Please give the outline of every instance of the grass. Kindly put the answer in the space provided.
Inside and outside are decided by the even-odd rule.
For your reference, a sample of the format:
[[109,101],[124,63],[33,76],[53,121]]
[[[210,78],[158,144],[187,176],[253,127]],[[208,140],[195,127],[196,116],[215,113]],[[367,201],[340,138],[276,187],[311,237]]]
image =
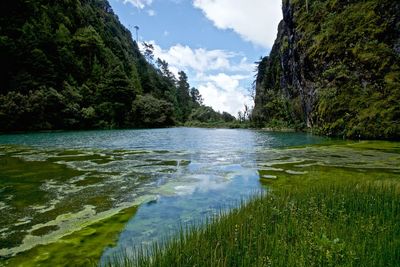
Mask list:
[[[270,172],[277,172],[278,168],[296,170],[301,167],[303,174],[282,172],[276,173],[277,179],[265,179],[261,177],[269,177],[264,169],[260,174],[260,180],[268,185],[269,191],[244,203],[237,208],[214,218],[210,218],[207,223],[184,228],[173,240],[154,244],[151,249],[139,249],[130,254],[116,255],[111,265],[122,266],[400,266],[400,174],[392,169],[360,167],[339,167],[336,162],[330,166],[312,165],[300,167],[294,163],[275,164]],[[380,153],[376,148],[383,149],[379,143],[362,143],[354,153]],[[394,143],[386,149],[397,160],[398,154],[392,150],[398,144]],[[340,154],[340,149],[336,146],[333,151]]]

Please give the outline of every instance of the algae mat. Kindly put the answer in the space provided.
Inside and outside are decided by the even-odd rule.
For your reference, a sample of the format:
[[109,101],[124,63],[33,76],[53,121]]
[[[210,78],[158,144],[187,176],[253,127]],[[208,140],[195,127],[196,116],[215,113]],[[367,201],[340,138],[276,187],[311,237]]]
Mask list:
[[302,187],[310,185],[318,181],[324,181],[328,183],[341,182],[362,182],[366,181],[375,182],[389,182],[393,180],[400,183],[400,143],[396,142],[372,141],[363,141],[359,142],[338,142],[338,144],[322,145],[317,145],[305,147],[297,147],[286,149],[265,152],[259,156],[259,167],[258,172],[262,183],[276,188],[283,187]]
[[139,204],[154,200],[163,186],[154,187],[161,173],[164,178],[170,176],[181,166],[187,166],[189,162],[181,159],[179,152],[168,154],[168,160],[164,157],[165,151],[160,152],[146,151],[102,150],[88,149],[83,151],[58,149],[39,149],[9,145],[0,147],[0,210],[2,214],[0,218],[0,265],[59,265],[67,262],[73,265],[83,265],[86,261],[97,262],[106,248],[112,246],[117,240],[118,235],[123,229],[128,220],[133,217]]

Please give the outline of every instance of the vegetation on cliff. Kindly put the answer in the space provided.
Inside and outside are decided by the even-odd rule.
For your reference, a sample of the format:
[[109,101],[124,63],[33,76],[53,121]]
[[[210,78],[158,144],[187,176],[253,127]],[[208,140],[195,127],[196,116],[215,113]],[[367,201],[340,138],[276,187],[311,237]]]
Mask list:
[[400,134],[400,5],[397,1],[357,0],[348,1],[328,0],[307,1],[303,0],[283,0],[283,20],[279,26],[278,36],[270,55],[260,60],[256,81],[256,96],[253,120],[257,126],[276,125],[303,128],[307,127],[312,128],[322,134],[353,138],[398,138]]

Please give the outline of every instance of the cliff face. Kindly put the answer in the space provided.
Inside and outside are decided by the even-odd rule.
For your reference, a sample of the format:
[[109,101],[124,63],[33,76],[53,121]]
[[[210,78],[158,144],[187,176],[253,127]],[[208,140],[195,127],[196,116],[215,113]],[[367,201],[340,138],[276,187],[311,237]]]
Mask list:
[[264,58],[259,64],[256,82],[256,95],[253,119],[257,126],[272,126],[305,127],[312,128],[322,134],[358,138],[398,138],[400,134],[400,3],[396,1],[326,0],[284,0],[282,8],[283,12],[283,19],[279,25],[277,38],[269,56]]

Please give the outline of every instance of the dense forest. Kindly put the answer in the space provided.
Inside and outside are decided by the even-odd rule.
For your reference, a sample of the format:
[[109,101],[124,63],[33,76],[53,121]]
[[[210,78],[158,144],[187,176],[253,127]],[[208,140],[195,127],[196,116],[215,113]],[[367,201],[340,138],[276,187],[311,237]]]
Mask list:
[[313,0],[283,0],[283,19],[279,26],[278,35],[270,55],[260,61],[255,83],[256,95],[253,122],[259,127],[287,127],[303,129],[308,128],[322,134],[336,136],[354,138],[400,138],[400,2],[387,0]]
[[[202,105],[202,99],[198,90],[190,87],[186,74],[182,71],[177,78],[169,71],[167,62],[154,58],[151,45],[145,44],[145,51],[140,51],[137,43],[133,40],[130,32],[121,24],[106,0],[62,0],[58,1],[38,0],[17,0],[13,1],[2,1],[0,5],[0,63],[1,67],[0,80],[0,131],[106,128],[141,127],[163,127],[186,122],[190,119],[197,121],[219,120],[224,121],[226,116]],[[229,120],[235,119],[230,116]]]

